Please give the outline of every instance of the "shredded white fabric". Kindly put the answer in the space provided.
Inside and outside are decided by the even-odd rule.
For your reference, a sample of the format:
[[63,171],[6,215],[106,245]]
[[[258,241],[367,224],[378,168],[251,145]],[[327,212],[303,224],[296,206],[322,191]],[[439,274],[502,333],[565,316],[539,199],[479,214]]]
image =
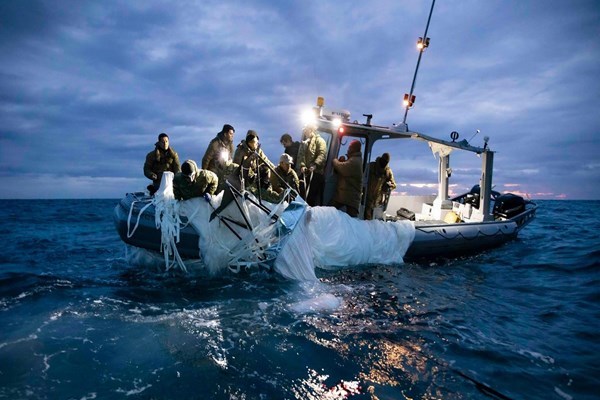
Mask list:
[[[300,281],[316,281],[315,268],[349,267],[368,264],[403,264],[403,257],[415,236],[414,222],[408,221],[387,222],[379,221],[365,221],[354,218],[332,207],[310,207],[301,203],[292,203],[294,210],[285,202],[278,204],[263,203],[271,211],[267,213],[249,200],[237,198],[245,217],[234,200],[210,222],[211,215],[222,201],[222,193],[214,197],[209,204],[204,198],[194,198],[184,201],[175,201],[172,189],[173,173],[164,173],[159,191],[155,194],[153,202],[156,209],[156,223],[162,234],[162,249],[167,270],[177,264],[183,271],[187,269],[176,248],[182,226],[181,217],[186,217],[199,236],[200,258],[210,275],[223,274],[227,269],[237,270],[244,266],[268,265],[285,278]],[[251,229],[244,229],[230,220],[243,224],[249,223]],[[249,194],[251,200],[259,201]],[[287,217],[275,218],[284,215],[284,209]]]
[[414,223],[410,221],[385,222],[381,221],[365,221],[354,218],[332,207],[311,207],[298,225],[278,257],[275,264],[275,270],[286,278],[297,280],[305,280],[316,279],[315,268],[321,268],[326,269],[371,264],[399,265],[403,263],[403,257],[414,238],[415,234]]
[[[159,190],[155,194],[152,202],[155,207],[155,221],[157,229],[161,229],[161,250],[164,256],[166,269],[168,270],[176,264],[185,272],[188,270],[180,256],[176,246],[180,239],[180,231],[181,221],[179,217],[179,204],[174,198],[172,182],[173,182],[174,174],[168,171],[163,173]],[[173,259],[171,263],[170,260],[171,255]]]

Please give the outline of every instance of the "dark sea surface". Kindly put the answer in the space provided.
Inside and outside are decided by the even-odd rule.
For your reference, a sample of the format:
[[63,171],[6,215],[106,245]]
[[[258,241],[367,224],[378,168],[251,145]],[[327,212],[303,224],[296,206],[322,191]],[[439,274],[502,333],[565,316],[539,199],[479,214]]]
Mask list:
[[466,399],[475,398],[554,399],[599,399],[600,391],[600,201],[539,201],[538,217],[513,242],[474,257],[400,266],[374,266],[336,271],[318,271],[319,283],[294,283],[272,274],[228,275],[210,279],[127,264],[126,249],[113,227],[112,212],[118,200],[0,200],[0,398],[15,399],[346,399]]

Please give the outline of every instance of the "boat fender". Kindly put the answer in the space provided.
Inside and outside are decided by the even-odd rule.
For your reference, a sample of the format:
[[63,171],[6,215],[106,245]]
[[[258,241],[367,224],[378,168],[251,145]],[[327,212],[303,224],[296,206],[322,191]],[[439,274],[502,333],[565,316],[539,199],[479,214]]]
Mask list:
[[451,211],[447,213],[444,219],[444,222],[451,224],[453,223],[457,223],[461,222],[461,219],[460,218],[455,212]]

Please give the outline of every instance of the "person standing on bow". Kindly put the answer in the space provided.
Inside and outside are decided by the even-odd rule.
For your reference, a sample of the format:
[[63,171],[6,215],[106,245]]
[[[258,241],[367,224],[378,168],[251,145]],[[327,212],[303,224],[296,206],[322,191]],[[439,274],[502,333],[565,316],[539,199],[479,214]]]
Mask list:
[[152,196],[159,188],[163,173],[163,172],[168,171],[175,173],[180,172],[180,164],[178,154],[169,144],[169,136],[165,133],[160,133],[158,136],[158,140],[155,144],[155,149],[147,154],[146,157],[143,170],[146,177],[152,180],[152,184],[147,187],[148,190]]
[[196,162],[192,160],[186,160],[181,167],[181,172],[177,173],[173,180],[173,191],[174,195],[177,200],[187,200],[196,197],[203,197],[208,201],[210,201],[218,186],[218,179],[216,174],[211,171],[202,169],[198,169]]
[[288,154],[285,153],[280,156],[280,160],[278,165],[275,169],[275,174],[271,174],[271,181],[273,190],[280,194],[286,190],[288,186],[299,194],[299,179],[292,167],[292,157]]
[[233,159],[233,163],[238,165],[242,168],[241,176],[244,180],[246,185],[250,185],[258,175],[259,171],[259,166],[262,164],[267,164],[274,169],[275,167],[268,159],[260,147],[258,134],[253,130],[248,130],[246,137],[246,139],[241,141],[236,150]]
[[365,210],[365,220],[369,220],[373,219],[373,209],[384,203],[383,200],[384,196],[388,194],[397,187],[392,170],[389,166],[390,158],[390,153],[384,153],[373,162],[369,162],[369,176]]
[[361,143],[357,140],[353,140],[348,147],[347,158],[342,156],[338,159],[333,159],[333,166],[334,172],[338,175],[338,179],[335,194],[333,199],[330,205],[340,209],[345,208],[346,213],[352,217],[358,217],[362,191],[362,183],[363,177]]
[[323,200],[324,180],[326,157],[326,142],[319,134],[314,126],[308,125],[303,130],[303,135],[306,139],[301,144],[298,154],[298,159],[296,165],[296,171],[300,173],[301,186],[301,195],[310,206],[317,206],[322,205]]
[[229,175],[236,166],[232,166],[232,159],[234,151],[234,147],[233,142],[235,130],[233,126],[225,124],[220,132],[210,142],[202,159],[202,169],[211,171],[215,173],[219,180],[219,188],[217,189],[217,193],[221,191],[224,186],[225,177]]

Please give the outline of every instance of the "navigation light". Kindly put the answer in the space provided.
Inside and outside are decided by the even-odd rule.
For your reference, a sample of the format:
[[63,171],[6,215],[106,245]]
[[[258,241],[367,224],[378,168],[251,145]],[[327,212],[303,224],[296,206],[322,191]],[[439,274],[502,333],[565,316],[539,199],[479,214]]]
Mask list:
[[422,51],[429,46],[430,38],[426,37],[424,41],[423,37],[419,37],[417,43],[417,49],[421,51]]

